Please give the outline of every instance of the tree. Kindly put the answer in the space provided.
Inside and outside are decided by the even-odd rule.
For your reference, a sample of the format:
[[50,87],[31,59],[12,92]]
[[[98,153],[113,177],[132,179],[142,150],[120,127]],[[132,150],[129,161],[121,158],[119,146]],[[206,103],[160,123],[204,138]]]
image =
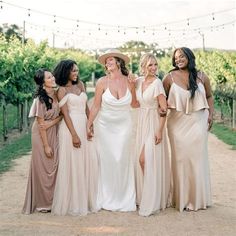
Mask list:
[[9,41],[11,37],[15,37],[21,41],[22,41],[22,29],[18,26],[16,24],[8,25],[7,23],[2,25],[4,26],[2,28],[0,25],[0,32],[3,33],[7,41],[9,42]]

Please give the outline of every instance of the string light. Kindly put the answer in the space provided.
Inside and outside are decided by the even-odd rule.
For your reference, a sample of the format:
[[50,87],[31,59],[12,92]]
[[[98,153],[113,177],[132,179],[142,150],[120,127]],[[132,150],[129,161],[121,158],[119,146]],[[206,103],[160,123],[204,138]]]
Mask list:
[[[212,20],[215,20],[215,15],[235,10],[236,8],[230,8],[232,9],[227,9],[212,13],[198,16],[189,18],[187,19],[189,24],[190,19],[191,20],[194,20],[209,16],[210,15],[212,16]],[[168,26],[185,21],[187,20],[185,19],[186,20],[182,19],[184,20],[173,21],[160,24],[156,25],[145,26],[146,30],[151,28],[160,26],[164,25],[165,30],[167,30],[167,28],[172,28]],[[6,2],[1,0],[0,2],[1,4],[1,10],[3,7],[3,3],[7,5],[21,9],[29,10],[27,8],[14,4]],[[57,15],[57,18],[63,19],[64,20],[77,22],[78,20],[79,19],[75,19]],[[31,12],[34,12],[42,15],[53,16],[53,17],[56,15],[54,15],[36,10],[32,9],[31,8]],[[106,26],[112,29],[117,28],[117,25],[102,24],[98,24],[104,27],[106,27]],[[81,23],[93,25],[97,25],[97,23],[88,21],[80,20]],[[126,28],[131,30],[132,29],[136,28],[140,29],[144,27],[125,26]]]
[[[185,37],[186,34],[188,39],[191,33],[197,32],[193,25],[194,25],[191,21],[191,28],[186,28],[186,21],[187,19],[187,25],[190,26],[190,20],[194,19],[198,19],[203,16],[196,16],[198,17],[188,18],[183,22],[182,28],[185,24],[185,29],[178,29],[174,27],[174,23],[183,21],[184,20],[178,21],[169,22],[158,24],[163,26],[158,28],[157,25],[155,27],[147,26],[126,26],[126,27],[118,25],[114,26],[115,25],[96,24],[98,27],[98,31],[102,31],[103,35],[112,35],[111,31],[112,32],[116,31],[118,33],[129,36],[133,33],[140,34],[140,38],[145,36],[141,32],[145,33],[147,38],[151,35],[158,35],[158,41],[159,39],[159,32],[163,31],[163,27],[167,31],[165,35],[161,40],[167,40],[172,34],[172,38],[180,37],[178,32],[182,33]],[[83,24],[95,24],[92,22],[87,22],[63,17],[56,15],[52,15],[45,13],[39,12],[32,9],[19,7],[18,8],[24,9],[27,13],[29,17],[32,16],[33,12],[37,12],[49,16],[53,16],[53,22],[56,23],[58,19],[73,20],[73,26],[70,30],[69,28],[65,29],[66,33],[73,30],[76,32],[71,34],[73,35],[77,32],[76,28],[80,27],[80,36],[82,31],[86,31],[83,36],[86,37],[85,35],[91,35],[90,31],[97,30],[93,27],[88,27],[88,29],[84,28]],[[230,24],[234,26],[235,19],[230,22],[224,22],[220,25],[213,25],[213,23],[209,26],[202,26],[198,28],[198,30],[205,33],[205,31],[221,30],[225,29],[225,26]],[[223,11],[207,14],[208,16],[212,16],[212,20],[215,20],[215,16],[220,13],[228,11],[232,11],[232,9],[228,9]],[[0,1],[1,10],[3,9],[3,5],[6,2]],[[123,37],[123,40],[127,40],[127,37]],[[48,25],[46,28],[49,29]],[[217,21],[219,19],[216,17]],[[210,22],[209,18],[208,19]]]

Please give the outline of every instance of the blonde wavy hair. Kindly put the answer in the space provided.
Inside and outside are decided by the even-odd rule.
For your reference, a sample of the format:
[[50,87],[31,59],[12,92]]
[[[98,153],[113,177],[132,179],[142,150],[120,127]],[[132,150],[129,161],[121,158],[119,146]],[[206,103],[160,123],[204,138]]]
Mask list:
[[158,65],[157,58],[151,53],[147,53],[143,55],[142,55],[140,59],[139,67],[139,71],[141,75],[145,75],[148,64],[152,58],[153,59],[154,59]]

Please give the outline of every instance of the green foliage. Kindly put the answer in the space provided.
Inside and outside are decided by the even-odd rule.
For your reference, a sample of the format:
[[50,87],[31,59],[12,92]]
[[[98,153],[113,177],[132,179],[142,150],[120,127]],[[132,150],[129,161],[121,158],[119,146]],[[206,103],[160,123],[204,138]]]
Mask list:
[[47,42],[42,42],[37,46],[32,40],[28,40],[24,45],[17,37],[10,38],[9,41],[2,35],[0,38],[0,93],[4,97],[7,104],[10,103],[15,105],[19,103],[22,103],[25,99],[29,99],[31,97],[35,87],[33,80],[33,77],[36,70],[43,67],[52,70],[59,61],[63,59],[71,59],[75,60],[78,64],[80,71],[80,77],[83,82],[88,81],[91,77],[91,75],[94,70],[94,59],[81,51],[69,50],[65,50],[53,49],[48,46]]
[[[13,104],[9,104],[6,106],[7,114],[7,122],[6,126],[7,130],[11,130],[12,129],[17,128],[17,107],[12,105]],[[1,112],[0,121],[0,144],[2,140],[3,126],[2,108],[0,108],[0,114]]]
[[[194,53],[196,57],[196,61],[197,69],[204,71],[207,76],[209,77],[216,101],[218,100],[218,97],[225,97],[225,100],[232,98],[236,99],[236,52],[218,51],[219,50],[205,51],[205,52],[197,50]],[[171,55],[167,54],[163,57],[158,58],[159,68],[159,72],[161,75],[166,74],[172,69],[172,60]]]
[[3,27],[0,27],[0,33],[4,34],[5,39],[9,42],[12,37],[16,37],[17,39],[22,40],[22,33],[20,27],[14,24],[11,25],[5,24],[4,23]]

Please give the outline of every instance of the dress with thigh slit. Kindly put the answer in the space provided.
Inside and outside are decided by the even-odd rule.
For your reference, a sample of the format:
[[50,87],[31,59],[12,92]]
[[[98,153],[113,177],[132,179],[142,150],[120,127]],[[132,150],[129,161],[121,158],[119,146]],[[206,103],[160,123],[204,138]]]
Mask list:
[[[135,164],[136,181],[137,203],[139,206],[139,214],[143,216],[148,216],[166,208],[169,204],[170,184],[171,179],[170,176],[170,163],[167,138],[166,127],[163,130],[162,142],[155,146],[155,135],[159,127],[160,117],[158,109],[158,104],[157,97],[161,94],[165,95],[164,89],[161,80],[158,78],[151,83],[143,93],[142,90],[142,83],[145,79],[141,77],[137,87],[137,98],[140,104],[140,108],[138,112],[137,131],[136,138],[135,155],[136,159]],[[143,175],[139,162],[140,155],[143,149],[144,148],[145,163]]]

